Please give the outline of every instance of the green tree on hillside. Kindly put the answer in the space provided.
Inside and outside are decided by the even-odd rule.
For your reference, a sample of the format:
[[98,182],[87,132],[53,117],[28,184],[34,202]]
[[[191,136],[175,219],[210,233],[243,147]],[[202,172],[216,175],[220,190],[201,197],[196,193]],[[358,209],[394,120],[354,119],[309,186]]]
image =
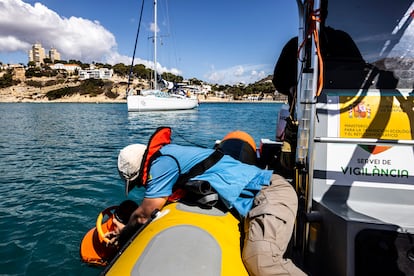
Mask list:
[[228,94],[232,95],[235,100],[237,100],[241,99],[244,94],[243,92],[244,92],[242,88],[238,86],[232,86],[227,90],[227,94]]
[[200,85],[204,82],[195,78],[191,78],[190,80],[189,78],[190,84],[195,85]]
[[135,76],[142,79],[149,79],[151,78],[151,74],[152,70],[147,68],[142,64],[135,64],[133,68],[133,72],[134,76]]
[[18,83],[20,81],[17,81],[13,80],[12,73],[9,69],[1,78],[0,76],[0,88],[4,88],[12,86]]
[[31,67],[26,70],[25,75],[28,78],[37,77],[41,77],[42,75],[40,68],[36,67]]
[[44,60],[44,64],[48,65],[46,64],[52,64],[53,63],[51,59],[49,58],[44,58],[43,62]]
[[72,60],[72,59],[67,62],[70,64],[76,64],[80,66],[83,64],[81,61],[77,60]]
[[121,76],[127,76],[129,71],[129,69],[126,65],[122,63],[119,63],[114,65],[113,64],[112,68],[114,72],[114,74]]
[[162,74],[162,78],[165,80],[176,83],[178,82],[182,82],[183,81],[183,77],[172,74],[172,73],[165,72]]

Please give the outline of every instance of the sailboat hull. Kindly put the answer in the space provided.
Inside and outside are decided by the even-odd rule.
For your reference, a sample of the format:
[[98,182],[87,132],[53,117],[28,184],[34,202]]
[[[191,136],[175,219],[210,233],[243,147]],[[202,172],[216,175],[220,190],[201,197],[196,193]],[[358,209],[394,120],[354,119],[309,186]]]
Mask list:
[[152,95],[145,96],[139,95],[130,95],[127,99],[127,103],[128,111],[131,112],[154,111],[182,110],[195,109],[198,105],[198,99],[194,98],[169,97],[160,97]]

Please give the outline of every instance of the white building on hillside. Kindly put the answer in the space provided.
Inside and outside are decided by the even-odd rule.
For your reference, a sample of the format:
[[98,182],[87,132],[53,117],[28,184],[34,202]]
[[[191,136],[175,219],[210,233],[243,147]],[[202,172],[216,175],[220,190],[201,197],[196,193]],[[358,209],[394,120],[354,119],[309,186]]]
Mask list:
[[79,79],[83,80],[92,78],[97,79],[111,79],[113,74],[113,70],[112,69],[104,68],[101,68],[97,69],[93,69],[79,70]]
[[65,70],[69,73],[74,73],[76,70],[79,71],[81,70],[81,67],[77,64],[67,64],[57,63],[52,65],[51,64],[51,69],[58,70]]

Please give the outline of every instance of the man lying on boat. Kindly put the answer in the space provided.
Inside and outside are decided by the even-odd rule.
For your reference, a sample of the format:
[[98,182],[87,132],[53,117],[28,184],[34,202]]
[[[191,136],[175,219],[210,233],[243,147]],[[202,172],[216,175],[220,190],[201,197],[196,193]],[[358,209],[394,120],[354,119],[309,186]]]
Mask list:
[[130,145],[121,150],[118,159],[118,169],[121,176],[126,182],[126,193],[130,192],[132,188],[144,186],[146,190],[142,203],[133,213],[128,223],[119,234],[115,234],[109,243],[121,246],[126,243],[139,227],[148,221],[155,209],[161,210],[167,203],[186,197],[181,188],[188,182],[194,181],[207,183],[216,191],[222,204],[238,213],[245,224],[245,237],[242,255],[243,261],[250,275],[305,275],[302,271],[295,266],[291,260],[282,258],[291,237],[297,210],[297,196],[293,188],[285,179],[269,170],[263,170],[253,165],[242,163],[229,155],[225,155],[219,150],[171,144],[171,129],[167,127],[161,127],[150,138],[148,145],[138,144]]

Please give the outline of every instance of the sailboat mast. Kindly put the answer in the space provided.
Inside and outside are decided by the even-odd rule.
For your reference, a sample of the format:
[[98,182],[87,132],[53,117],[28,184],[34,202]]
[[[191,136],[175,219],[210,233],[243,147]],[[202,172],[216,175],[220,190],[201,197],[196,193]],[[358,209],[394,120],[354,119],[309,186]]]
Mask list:
[[154,0],[154,90],[157,90],[157,0]]

